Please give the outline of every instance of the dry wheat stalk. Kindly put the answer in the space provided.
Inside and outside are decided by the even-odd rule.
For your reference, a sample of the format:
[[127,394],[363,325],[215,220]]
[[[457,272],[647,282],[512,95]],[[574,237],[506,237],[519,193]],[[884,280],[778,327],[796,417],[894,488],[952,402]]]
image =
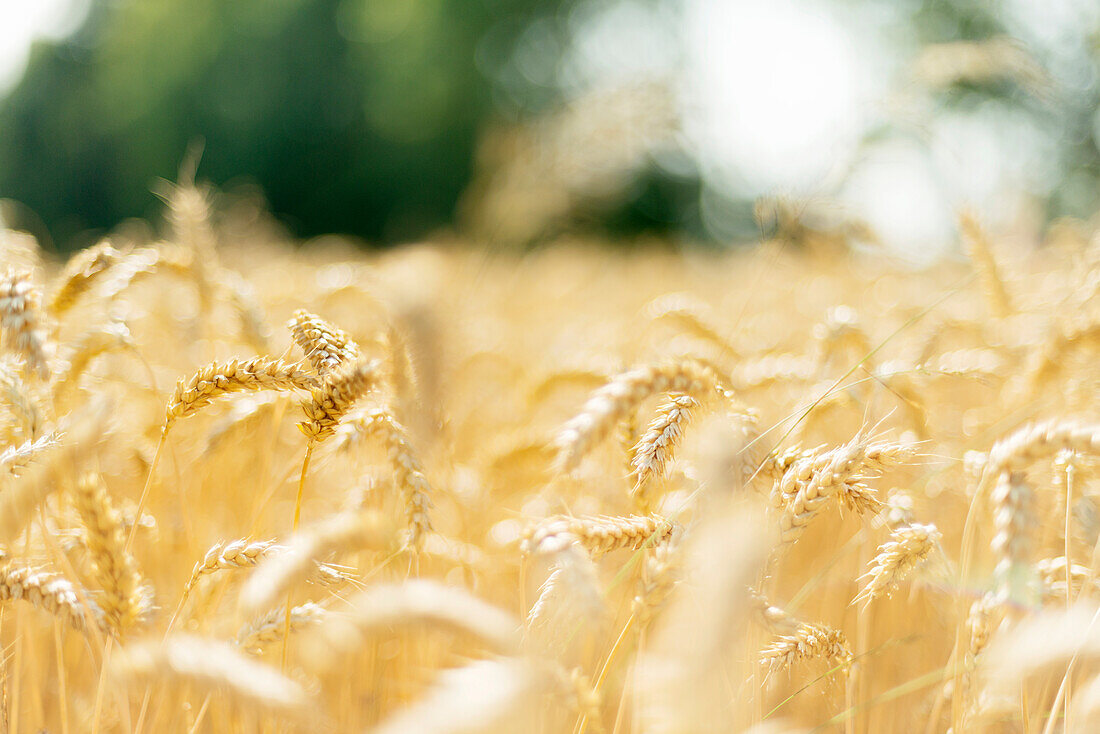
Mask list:
[[[424,474],[422,464],[411,446],[406,429],[400,424],[389,410],[378,408],[345,422],[341,429],[348,432],[344,435],[355,434],[363,436],[376,435],[380,436],[386,447],[388,458],[393,468],[395,485],[401,490],[405,498],[407,524],[410,532],[409,543],[414,548],[422,548],[425,539],[432,531],[429,512],[433,506],[430,497],[433,491]],[[352,445],[353,440],[344,440],[342,448]]]
[[808,623],[801,623],[793,634],[780,636],[760,652],[760,662],[772,672],[789,668],[799,661],[821,659],[846,667],[851,663],[852,655],[843,632],[825,626]]
[[86,531],[85,541],[93,568],[92,578],[103,593],[100,604],[107,622],[116,635],[122,635],[141,620],[148,608],[140,574],[133,556],[126,549],[126,534],[119,514],[113,507],[104,484],[97,474],[87,472],[77,482],[73,497],[74,503]]
[[[250,654],[260,654],[271,644],[282,641],[287,630],[287,616],[285,607],[278,606],[259,618],[242,626],[236,638],[236,645]],[[315,627],[323,623],[329,614],[328,610],[312,601],[292,608],[289,614],[289,632],[294,633]]]
[[311,443],[320,442],[333,435],[340,422],[359,400],[377,385],[379,361],[375,361],[350,363],[326,375],[321,386],[311,389],[311,399],[302,402],[302,407],[308,420],[299,423],[298,427]]
[[73,307],[103,273],[121,260],[121,254],[112,245],[109,240],[103,240],[95,245],[73,255],[69,260],[59,277],[60,283],[54,291],[49,303],[49,308],[55,316],[59,316]]
[[304,310],[297,310],[287,325],[295,342],[306,356],[316,373],[322,376],[344,364],[355,363],[359,358],[359,347],[349,335],[321,317]]
[[43,380],[48,379],[50,374],[49,364],[54,348],[49,338],[48,330],[41,307],[41,293],[31,280],[31,272],[9,270],[0,280],[0,331],[7,346],[23,355],[29,370]]
[[200,370],[187,381],[181,379],[178,383],[174,394],[167,404],[164,431],[168,430],[175,421],[193,414],[222,396],[237,392],[266,390],[287,391],[313,389],[316,384],[315,378],[300,369],[298,365],[287,364],[280,360],[260,357],[244,361],[234,359],[227,362],[214,362]]
[[493,732],[518,732],[534,730],[532,718],[541,688],[538,677],[525,662],[511,657],[502,659],[475,661],[461,668],[442,671],[438,680],[423,698],[398,711],[370,730],[370,734],[489,734]]
[[371,587],[349,599],[350,608],[346,613],[332,614],[318,630],[318,635],[327,647],[330,655],[342,651],[346,653],[358,649],[368,635],[386,633],[400,625],[439,628],[471,636],[495,652],[502,654],[517,654],[520,646],[520,622],[510,614],[478,598],[461,588],[448,586],[430,580],[414,579],[398,584],[383,584]]
[[224,694],[232,704],[256,711],[279,716],[283,723],[310,721],[313,730],[321,726],[323,718],[300,685],[277,670],[245,656],[230,644],[189,635],[174,634],[161,641],[148,641],[122,647],[112,662],[110,672],[118,679],[151,682],[160,681],[192,686],[199,691]]
[[593,557],[623,548],[638,549],[647,543],[658,545],[668,540],[673,535],[674,525],[660,516],[654,515],[640,516],[632,515],[625,517],[603,516],[570,517],[562,516],[542,521],[528,530],[521,549],[526,553],[543,554],[552,553],[574,541],[579,542]]
[[4,563],[0,568],[0,601],[23,600],[38,608],[48,612],[77,630],[84,631],[91,625],[101,629],[104,624],[103,612],[90,599],[84,605],[71,582],[57,574],[29,567],[14,567]]
[[711,369],[691,360],[680,361],[641,367],[618,375],[594,393],[577,416],[564,425],[557,438],[559,452],[557,461],[560,471],[572,471],[591,448],[606,436],[617,423],[649,396],[669,392],[679,393],[693,397],[701,397],[715,391],[719,381]]
[[301,532],[291,538],[285,550],[269,557],[247,581],[241,593],[241,605],[248,612],[261,613],[271,608],[296,583],[307,578],[322,558],[330,553],[368,548],[384,549],[390,540],[385,524],[377,513],[367,511],[343,513],[332,516]]
[[882,595],[887,594],[933,551],[941,535],[934,525],[914,524],[895,528],[891,534],[891,540],[879,546],[877,554],[870,563],[870,570],[862,577],[867,579],[864,587],[852,603],[868,602]]

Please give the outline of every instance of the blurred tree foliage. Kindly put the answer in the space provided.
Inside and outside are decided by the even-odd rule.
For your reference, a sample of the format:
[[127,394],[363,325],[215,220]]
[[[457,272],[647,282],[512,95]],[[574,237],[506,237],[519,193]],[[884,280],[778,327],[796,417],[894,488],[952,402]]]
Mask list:
[[26,76],[0,107],[0,196],[20,200],[45,221],[60,248],[83,244],[73,238],[89,230],[109,228],[128,216],[151,216],[158,204],[150,193],[159,178],[174,180],[190,142],[204,140],[200,176],[220,185],[244,174],[260,185],[272,207],[301,236],[340,231],[383,242],[420,236],[450,219],[457,199],[469,178],[477,132],[492,104],[492,89],[483,68],[498,62],[485,54],[503,53],[531,19],[561,4],[546,0],[192,0],[98,0],[81,30],[65,42],[36,45]]

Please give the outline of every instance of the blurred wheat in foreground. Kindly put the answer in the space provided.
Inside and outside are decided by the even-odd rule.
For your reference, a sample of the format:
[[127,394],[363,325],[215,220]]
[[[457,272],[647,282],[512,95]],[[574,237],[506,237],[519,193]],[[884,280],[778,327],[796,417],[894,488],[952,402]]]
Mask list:
[[739,254],[622,253],[562,246],[520,256],[422,246],[371,256],[331,247],[302,252],[214,226],[205,193],[185,185],[171,195],[168,242],[106,241],[64,263],[48,260],[25,235],[5,232],[0,290],[2,441],[0,452],[0,683],[3,732],[737,732],[1086,732],[1100,728],[1099,531],[1100,245],[1080,242],[1013,252],[963,214],[958,259],[914,272],[878,254],[824,253],[769,242]]

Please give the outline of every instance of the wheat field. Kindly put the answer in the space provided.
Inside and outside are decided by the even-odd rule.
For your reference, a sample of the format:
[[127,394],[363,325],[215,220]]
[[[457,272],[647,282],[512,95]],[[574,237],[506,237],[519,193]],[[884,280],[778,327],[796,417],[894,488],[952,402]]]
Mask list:
[[1097,463],[1100,453],[1098,339],[1100,244],[1066,232],[1028,250],[993,240],[974,217],[961,215],[959,255],[917,271],[877,251],[853,251],[825,232],[728,253],[613,250],[579,241],[525,253],[493,253],[460,244],[412,246],[374,255],[336,245],[297,249],[221,225],[202,190],[182,185],[170,196],[165,241],[106,240],[64,262],[42,253],[27,235],[5,231],[0,306],[3,450],[0,454],[0,620],[3,732],[743,732],[1092,732],[1100,723]]

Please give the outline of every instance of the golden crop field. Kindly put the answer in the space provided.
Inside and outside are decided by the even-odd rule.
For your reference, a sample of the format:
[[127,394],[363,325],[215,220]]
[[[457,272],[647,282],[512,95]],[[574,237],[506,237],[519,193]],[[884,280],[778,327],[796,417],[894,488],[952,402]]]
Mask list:
[[203,191],[183,185],[170,197],[166,241],[107,240],[61,263],[20,233],[3,233],[0,545],[3,732],[525,732],[615,734],[814,731],[855,733],[1095,731],[1100,719],[1100,597],[1097,592],[1100,248],[1069,228],[1030,250],[997,241],[963,214],[959,256],[920,270],[906,267],[879,251],[851,251],[826,232],[728,253],[617,250],[575,241],[519,255],[448,243],[369,253],[336,244],[297,249],[216,221]]

